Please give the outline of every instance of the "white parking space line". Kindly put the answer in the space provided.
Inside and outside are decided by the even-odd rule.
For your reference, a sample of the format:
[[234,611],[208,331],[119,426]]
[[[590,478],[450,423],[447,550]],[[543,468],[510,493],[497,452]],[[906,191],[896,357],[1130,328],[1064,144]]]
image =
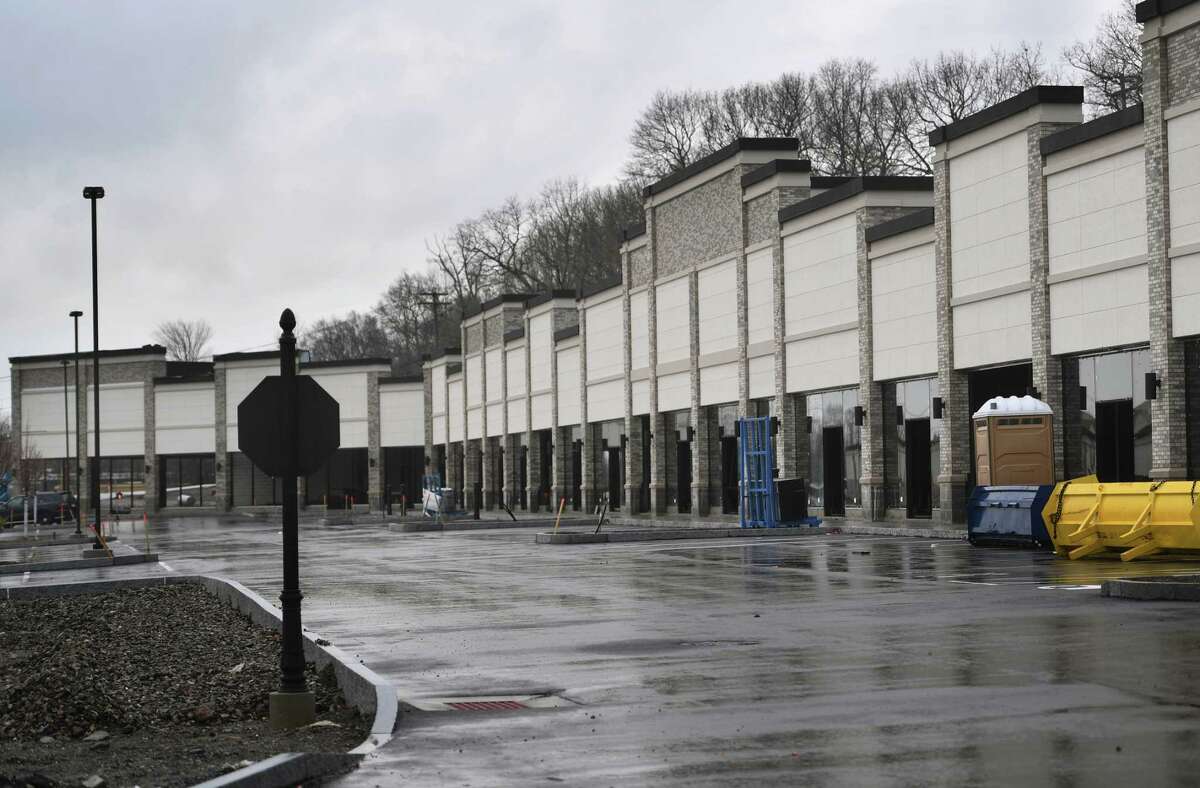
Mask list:
[[31,573],[30,571],[24,571],[22,578],[22,584],[27,583],[30,577]]
[[164,570],[169,572],[174,571],[170,566],[165,563],[161,561],[157,562]]

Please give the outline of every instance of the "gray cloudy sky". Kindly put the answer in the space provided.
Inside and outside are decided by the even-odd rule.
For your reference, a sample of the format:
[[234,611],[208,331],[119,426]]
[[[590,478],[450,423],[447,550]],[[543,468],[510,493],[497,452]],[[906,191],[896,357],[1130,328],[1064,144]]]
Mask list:
[[[70,350],[70,309],[89,312],[81,343],[91,348],[88,212],[80,188],[91,183],[105,186],[109,196],[100,203],[101,333],[104,348],[148,343],[155,324],[170,318],[208,318],[218,353],[259,347],[271,341],[280,308],[291,305],[302,324],[325,314],[368,308],[399,270],[424,265],[425,239],[513,193],[529,197],[548,179],[571,174],[596,184],[618,176],[634,116],[657,88],[715,88],[814,67],[830,57],[866,56],[887,72],[944,47],[977,50],[1037,40],[1055,59],[1064,44],[1086,35],[1117,0],[1011,0],[1001,3],[925,0],[822,2],[421,2],[36,2],[0,0],[0,270],[4,273],[4,307],[0,312],[0,357]],[[8,410],[10,384],[0,371],[0,410]]]

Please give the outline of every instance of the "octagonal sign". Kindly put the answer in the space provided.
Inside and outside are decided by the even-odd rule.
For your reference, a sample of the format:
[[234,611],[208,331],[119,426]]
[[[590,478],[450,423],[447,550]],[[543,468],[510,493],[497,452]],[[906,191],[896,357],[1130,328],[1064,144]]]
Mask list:
[[[283,380],[280,376],[267,376],[238,406],[238,448],[264,473],[273,477],[282,477],[285,469],[284,445]],[[297,453],[296,469],[299,476],[305,476],[319,469],[340,445],[340,419],[338,402],[310,376],[296,376],[296,384],[299,434],[296,439]]]

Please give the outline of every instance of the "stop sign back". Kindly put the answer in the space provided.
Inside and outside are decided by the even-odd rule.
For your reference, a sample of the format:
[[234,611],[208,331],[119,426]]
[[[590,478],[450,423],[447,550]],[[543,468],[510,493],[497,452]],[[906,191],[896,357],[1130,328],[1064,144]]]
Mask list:
[[[238,406],[238,448],[264,473],[273,477],[282,477],[285,471],[284,443],[283,380],[280,376],[267,376]],[[297,439],[297,475],[304,476],[318,470],[340,445],[340,419],[338,402],[311,377],[298,375],[295,379],[297,391],[297,418],[299,429]]]

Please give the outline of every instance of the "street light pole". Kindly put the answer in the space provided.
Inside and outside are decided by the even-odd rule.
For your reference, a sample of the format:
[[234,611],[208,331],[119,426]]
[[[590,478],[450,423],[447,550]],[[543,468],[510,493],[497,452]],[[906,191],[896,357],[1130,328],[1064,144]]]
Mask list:
[[[76,394],[75,411],[75,430],[77,442],[79,438],[79,399],[80,381],[79,358],[79,319],[84,313],[79,310],[74,310],[69,313],[74,323],[74,382]],[[82,487],[80,473],[83,467],[77,463],[76,486],[76,535],[81,535],[80,512],[82,492]]]
[[94,429],[95,433],[94,446],[94,465],[89,474],[90,494],[93,508],[96,537],[94,549],[103,549],[101,538],[100,499],[99,475],[100,471],[100,373],[98,327],[98,266],[96,201],[105,197],[105,188],[97,186],[83,188],[83,198],[90,200],[91,216],[92,261],[92,292],[93,310],[92,314],[94,347],[93,356],[93,373],[92,377],[94,412]]
[[70,481],[70,472],[69,468],[70,458],[70,432],[69,409],[68,380],[68,366],[70,362],[66,359],[62,359],[61,363],[63,374],[64,414],[64,435],[65,453],[62,467],[63,477],[64,503],[69,507]]

